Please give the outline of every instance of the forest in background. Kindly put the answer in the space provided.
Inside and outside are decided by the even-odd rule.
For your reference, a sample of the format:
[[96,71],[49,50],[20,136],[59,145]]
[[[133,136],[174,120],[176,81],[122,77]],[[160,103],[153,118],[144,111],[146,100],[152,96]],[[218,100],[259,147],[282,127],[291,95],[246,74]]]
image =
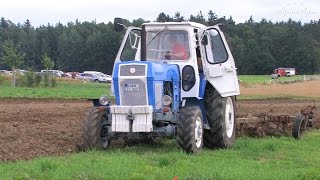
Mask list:
[[[253,21],[252,16],[245,23],[237,23],[230,17],[220,17],[211,10],[204,15],[201,11],[196,15],[192,15],[188,18],[184,17],[178,12],[171,16],[161,12],[154,21],[161,22],[173,21],[177,22],[186,21],[191,21],[201,23],[209,26],[219,23],[225,23],[224,32],[227,39],[236,63],[238,74],[271,74],[276,67],[294,67],[299,74],[320,74],[320,19],[304,23],[294,21],[290,19],[280,22],[272,22],[266,19],[262,19],[258,22]],[[12,41],[19,52],[24,53],[24,62],[19,69],[38,71],[44,68],[41,62],[43,54],[47,54],[54,62],[55,67],[52,69],[58,69],[64,71],[74,71],[81,72],[87,70],[94,70],[103,72],[108,74],[112,74],[113,63],[121,43],[122,39],[124,33],[115,32],[113,22],[103,23],[98,23],[94,21],[88,22],[70,22],[65,25],[58,23],[54,25],[49,24],[38,27],[33,27],[31,21],[27,19],[25,23],[21,24],[16,24],[2,16],[0,27],[0,69],[11,69],[6,64],[1,63],[2,59],[3,45],[5,41]],[[141,18],[131,21],[127,21],[127,25],[138,26],[147,21]]]

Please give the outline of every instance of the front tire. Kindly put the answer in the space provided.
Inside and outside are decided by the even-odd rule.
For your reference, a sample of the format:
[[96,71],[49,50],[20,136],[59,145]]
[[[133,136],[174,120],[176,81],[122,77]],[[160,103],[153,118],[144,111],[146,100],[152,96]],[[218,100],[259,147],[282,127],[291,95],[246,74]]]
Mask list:
[[209,130],[205,130],[204,137],[204,146],[211,148],[229,148],[233,146],[235,139],[236,129],[235,106],[236,108],[235,101],[235,97],[222,97],[215,89],[211,88],[206,90],[205,97],[206,115],[210,128]]
[[98,107],[91,107],[87,112],[83,122],[82,127],[83,134],[82,134],[84,149],[97,149],[101,150],[106,149],[109,145],[110,141],[110,137],[109,133],[111,130],[111,123],[108,119],[108,115],[105,111],[101,112]]
[[186,106],[182,108],[181,107],[180,112],[178,117],[177,136],[177,141],[179,145],[186,153],[191,153],[189,154],[201,152],[202,149],[203,143],[203,120],[201,111],[199,107],[197,106]]

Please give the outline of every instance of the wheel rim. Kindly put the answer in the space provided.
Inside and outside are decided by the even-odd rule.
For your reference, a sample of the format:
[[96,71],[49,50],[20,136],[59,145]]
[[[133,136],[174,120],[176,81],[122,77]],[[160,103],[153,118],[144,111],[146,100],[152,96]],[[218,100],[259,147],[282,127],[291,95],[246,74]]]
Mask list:
[[108,147],[107,146],[109,145],[109,126],[106,118],[104,117],[102,118],[101,127],[100,140],[102,148],[104,149]]
[[197,148],[200,148],[202,143],[202,139],[203,131],[201,118],[198,116],[195,123],[195,143]]
[[230,137],[228,138],[232,137],[234,129],[234,109],[232,100],[229,96],[227,99],[225,111],[225,122],[227,136]]

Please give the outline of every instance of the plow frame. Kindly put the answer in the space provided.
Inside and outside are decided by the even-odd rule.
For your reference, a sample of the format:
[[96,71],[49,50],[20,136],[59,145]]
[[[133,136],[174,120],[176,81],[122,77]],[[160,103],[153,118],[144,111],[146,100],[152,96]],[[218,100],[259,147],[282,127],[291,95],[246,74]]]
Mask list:
[[[315,123],[319,123],[320,119],[317,115],[316,106],[308,106],[301,110],[299,114],[295,116],[285,115],[271,115],[261,114],[257,116],[239,117],[237,119],[238,135],[243,136],[246,134],[245,129],[245,124],[255,124],[255,136],[262,138],[268,135],[266,125],[272,123],[276,125],[275,130],[289,135],[291,134],[296,139],[301,139],[305,131],[315,127]],[[292,133],[286,133],[284,132],[291,132]],[[273,136],[278,136],[277,134]]]

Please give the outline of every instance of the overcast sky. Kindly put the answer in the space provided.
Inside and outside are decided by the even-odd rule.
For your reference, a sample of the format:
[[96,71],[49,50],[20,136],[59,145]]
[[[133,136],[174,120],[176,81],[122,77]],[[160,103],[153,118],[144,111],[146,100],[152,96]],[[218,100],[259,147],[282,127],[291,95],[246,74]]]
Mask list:
[[311,20],[320,20],[320,0],[228,0],[164,0],[89,0],[0,0],[0,16],[10,20],[15,23],[22,23],[29,19],[32,25],[36,27],[40,25],[46,25],[49,23],[53,25],[59,22],[65,24],[70,21],[74,22],[77,18],[81,22],[94,20],[107,23],[113,21],[114,17],[119,17],[127,19],[131,21],[134,19],[142,18],[146,20],[154,21],[161,12],[163,12],[171,16],[178,12],[187,18],[191,15],[197,15],[200,10],[206,15],[209,10],[213,10],[219,17],[225,16],[227,17],[232,16],[236,23],[240,23],[248,20],[251,14],[255,21],[260,21],[262,17],[274,22],[279,21],[285,21],[291,18],[296,21],[308,22]]

